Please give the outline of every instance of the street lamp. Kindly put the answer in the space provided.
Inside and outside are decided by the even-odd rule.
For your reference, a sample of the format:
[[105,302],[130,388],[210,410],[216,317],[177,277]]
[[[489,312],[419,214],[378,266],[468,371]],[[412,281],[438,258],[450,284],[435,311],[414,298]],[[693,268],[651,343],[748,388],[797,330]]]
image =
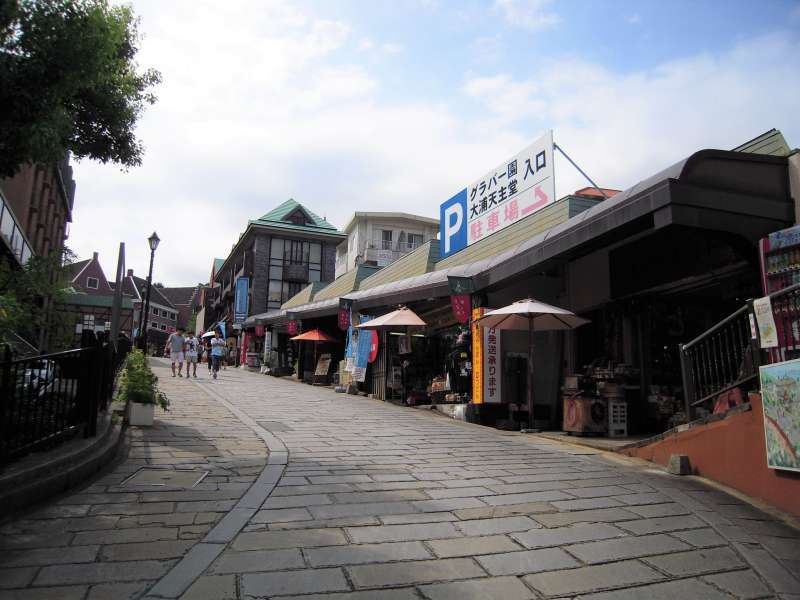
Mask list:
[[[151,251],[149,269],[147,280],[147,287],[146,298],[144,308],[144,318],[149,319],[150,300],[152,284],[152,275],[155,249],[156,250],[160,241],[160,240],[155,231],[148,239],[148,240]],[[146,354],[147,348],[147,322],[140,320],[140,327],[142,327],[142,349]]]

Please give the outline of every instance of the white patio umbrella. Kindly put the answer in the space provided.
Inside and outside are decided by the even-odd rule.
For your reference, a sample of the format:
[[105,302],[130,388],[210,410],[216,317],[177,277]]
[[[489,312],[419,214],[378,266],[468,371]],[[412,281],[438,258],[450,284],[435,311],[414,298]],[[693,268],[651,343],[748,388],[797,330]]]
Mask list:
[[529,427],[533,429],[533,415],[534,331],[570,330],[591,322],[567,310],[557,307],[530,298],[517,301],[505,307],[486,312],[478,321],[479,326],[503,330],[529,330],[529,354],[527,378],[527,401],[529,417]]

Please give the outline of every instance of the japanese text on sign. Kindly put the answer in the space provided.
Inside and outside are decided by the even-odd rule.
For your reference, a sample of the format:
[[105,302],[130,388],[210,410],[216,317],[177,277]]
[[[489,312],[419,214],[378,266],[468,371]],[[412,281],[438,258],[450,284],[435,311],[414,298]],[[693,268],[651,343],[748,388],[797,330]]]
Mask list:
[[554,201],[555,196],[552,131],[550,131],[521,152],[472,183],[464,190],[440,206],[440,249],[443,258],[492,234],[537,211]]
[[497,403],[501,402],[501,389],[502,385],[501,362],[501,352],[500,345],[501,331],[494,328],[484,328],[483,332],[484,342],[484,367],[483,371],[484,389],[484,402],[489,403]]

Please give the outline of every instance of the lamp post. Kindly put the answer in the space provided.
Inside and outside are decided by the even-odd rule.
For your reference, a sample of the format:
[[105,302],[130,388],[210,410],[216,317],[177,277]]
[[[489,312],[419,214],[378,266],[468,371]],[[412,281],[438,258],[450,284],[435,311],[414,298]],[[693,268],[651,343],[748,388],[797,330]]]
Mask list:
[[[144,317],[149,318],[150,299],[151,293],[154,256],[155,251],[160,241],[155,231],[148,239],[148,240],[151,251],[149,269],[147,280],[147,289],[144,307]],[[147,322],[140,319],[140,327],[142,327],[142,333],[141,337],[142,341],[142,349],[146,354],[147,348]]]

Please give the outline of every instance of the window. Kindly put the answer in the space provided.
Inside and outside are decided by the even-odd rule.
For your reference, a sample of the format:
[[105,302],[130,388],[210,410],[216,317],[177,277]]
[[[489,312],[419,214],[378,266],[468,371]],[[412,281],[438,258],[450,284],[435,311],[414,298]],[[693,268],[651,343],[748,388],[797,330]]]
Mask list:
[[423,241],[423,234],[418,234],[408,233],[408,248],[412,250],[422,245]]
[[176,313],[172,312],[169,313],[169,318],[172,320],[176,320]]
[[156,322],[152,322],[151,325],[152,328],[157,329],[158,329],[158,323]]
[[94,327],[95,320],[95,316],[90,314],[84,314],[83,317],[83,326],[84,328],[93,329]]
[[162,330],[162,331],[167,329],[165,328],[167,328],[165,324],[161,324],[160,329]]
[[168,315],[168,311],[163,309],[161,311],[161,316],[166,318]]
[[381,230],[381,249],[388,250],[392,250],[392,237],[393,233],[392,230]]
[[90,289],[95,289],[96,291],[99,287],[99,279],[94,277],[88,277],[86,281],[86,287]]
[[154,307],[152,310],[154,316],[158,316],[159,314],[159,309]]

